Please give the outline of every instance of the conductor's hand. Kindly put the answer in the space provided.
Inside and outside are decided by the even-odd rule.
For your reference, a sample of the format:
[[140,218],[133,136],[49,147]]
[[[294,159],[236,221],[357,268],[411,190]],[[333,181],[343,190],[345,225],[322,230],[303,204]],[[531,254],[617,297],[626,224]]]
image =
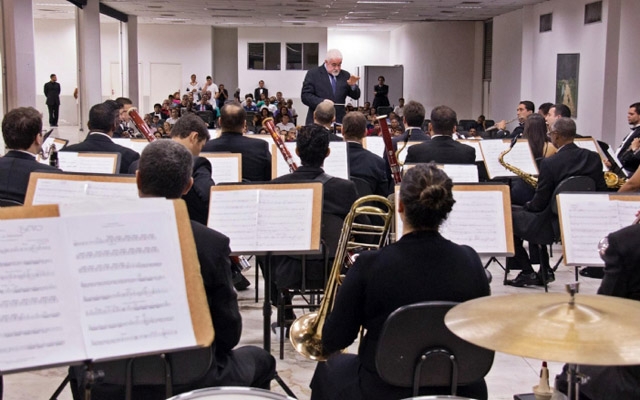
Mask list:
[[351,75],[347,81],[348,85],[352,86],[355,85],[360,78],[359,76]]

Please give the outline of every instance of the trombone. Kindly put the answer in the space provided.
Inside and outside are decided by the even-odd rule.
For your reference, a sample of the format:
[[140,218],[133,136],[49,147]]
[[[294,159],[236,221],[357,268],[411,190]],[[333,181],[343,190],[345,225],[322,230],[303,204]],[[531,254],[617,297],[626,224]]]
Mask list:
[[[327,282],[323,297],[318,311],[303,315],[295,320],[290,329],[290,340],[295,350],[307,358],[316,361],[325,361],[329,355],[322,349],[322,330],[327,317],[333,307],[338,286],[342,283],[343,278],[341,272],[350,251],[365,249],[378,249],[386,243],[394,212],[392,205],[386,198],[376,195],[363,196],[354,202],[349,213],[344,221],[331,272]],[[366,215],[372,217],[381,217],[385,222],[381,225],[365,224],[355,222],[356,217]],[[374,243],[363,243],[361,237],[371,237],[376,239]],[[381,206],[370,205],[376,203]]]

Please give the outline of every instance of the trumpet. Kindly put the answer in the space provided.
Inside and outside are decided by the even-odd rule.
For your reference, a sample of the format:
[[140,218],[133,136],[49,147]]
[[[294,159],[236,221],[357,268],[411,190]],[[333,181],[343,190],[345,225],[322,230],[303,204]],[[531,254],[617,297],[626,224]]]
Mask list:
[[[318,312],[306,314],[295,320],[290,329],[290,341],[296,351],[307,358],[316,361],[325,361],[329,355],[322,347],[322,330],[327,317],[333,307],[338,287],[342,282],[341,272],[344,266],[349,251],[357,249],[378,249],[386,243],[394,211],[392,205],[386,198],[375,195],[363,196],[354,202],[349,213],[344,221],[342,230],[331,271]],[[356,223],[355,218],[361,215],[376,216],[381,217],[384,221],[383,225],[372,225]],[[355,235],[361,237],[365,235],[374,237],[376,240],[374,244],[357,242],[351,237]],[[378,203],[381,207],[370,205],[366,203]]]
[[[489,132],[489,131],[498,129],[498,128],[497,124],[494,125],[485,129],[485,132]],[[518,117],[515,118],[506,122],[506,126],[507,125],[519,119],[518,118]]]

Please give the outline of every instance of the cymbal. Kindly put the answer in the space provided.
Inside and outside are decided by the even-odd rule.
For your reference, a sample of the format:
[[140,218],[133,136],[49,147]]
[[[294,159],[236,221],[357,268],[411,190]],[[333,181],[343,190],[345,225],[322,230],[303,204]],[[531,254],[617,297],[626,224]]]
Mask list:
[[532,358],[576,364],[597,365],[629,365],[640,364],[640,335],[637,330],[640,325],[640,302],[611,296],[575,294],[575,305],[570,305],[571,298],[570,294],[554,293],[542,293],[484,297],[461,303],[449,311],[445,317],[445,324],[456,335],[476,345],[500,352]]

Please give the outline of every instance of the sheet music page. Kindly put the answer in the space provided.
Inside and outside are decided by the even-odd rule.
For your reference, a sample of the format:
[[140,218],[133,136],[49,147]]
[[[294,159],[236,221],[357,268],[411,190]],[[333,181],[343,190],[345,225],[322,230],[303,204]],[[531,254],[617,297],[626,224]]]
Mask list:
[[381,136],[365,136],[363,142],[363,147],[370,151],[377,156],[382,158],[383,154],[385,154],[385,147],[383,139]]
[[468,139],[462,139],[464,140],[459,140],[457,141],[461,143],[470,146],[474,148],[476,152],[476,157],[475,161],[477,162],[479,161],[483,161],[483,154],[480,145],[480,140],[472,139],[466,140]]
[[451,178],[454,183],[477,183],[479,180],[478,173],[478,169],[476,165],[472,164],[464,165],[466,164],[438,164],[438,167],[444,170],[445,173]]
[[[273,142],[270,147],[271,149],[272,157],[276,157],[277,160],[276,165],[276,178],[290,173],[289,167],[282,154],[275,144]],[[284,142],[285,146],[288,150],[297,166],[302,166],[301,161],[299,157],[295,152],[296,146],[296,142]],[[325,159],[325,164],[327,163],[328,159]]]
[[83,360],[87,358],[83,343],[75,292],[74,278],[70,271],[63,251],[66,247],[66,242],[59,218],[39,218],[35,219],[0,220],[0,338],[0,371],[8,371],[17,369]]
[[90,198],[125,199],[135,200],[138,199],[138,192],[135,182],[128,183],[118,182],[108,182],[78,181],[54,179],[38,179],[36,188],[34,194],[33,205],[72,203],[83,202]]
[[[406,157],[408,153],[408,150],[411,146],[416,145],[423,143],[422,141],[409,141],[404,148],[403,150],[404,143],[405,142],[401,142],[397,143],[397,146],[396,155],[398,163],[402,165],[405,163]],[[401,150],[402,149],[400,153],[397,152]]]
[[[599,148],[596,144],[595,139],[591,138],[579,138],[574,140],[574,142],[578,147],[586,149],[594,152],[598,154],[602,160],[606,159],[606,156],[605,156],[599,152]],[[603,171],[609,171],[603,161],[602,163],[603,167]]]
[[610,233],[620,228],[617,206],[614,202],[610,202],[607,194],[578,194],[564,193],[559,195],[560,211],[562,215],[562,240],[566,257],[565,264],[570,265],[576,265],[603,266],[604,264],[598,253],[598,242]]
[[442,236],[456,243],[471,246],[478,254],[502,254],[507,253],[507,242],[502,192],[494,190],[478,191],[457,190],[454,185],[453,196],[456,202],[448,218],[443,224],[440,229]]
[[117,157],[102,157],[93,155],[89,156],[76,152],[62,152],[58,153],[60,169],[66,172],[91,173],[113,174],[117,172],[115,169],[115,165],[117,162]]
[[149,143],[146,139],[141,139],[119,138],[112,138],[112,141],[117,144],[135,151],[140,154]]
[[212,187],[210,199],[208,226],[224,234],[230,238],[230,248],[235,252],[246,250],[254,250],[257,241],[258,201],[259,199],[258,190],[216,190]]
[[325,159],[323,169],[329,175],[348,180],[349,178],[348,158],[347,151],[347,142],[341,141],[331,141],[329,145],[330,151],[330,155]]
[[60,206],[60,213],[65,223],[70,262],[68,266],[77,276],[79,289],[77,297],[81,312],[87,352],[92,359],[105,359],[125,354],[129,355],[195,346],[196,342],[189,312],[176,219],[172,202],[164,199],[145,199],[132,202],[102,202],[103,206],[87,203]]
[[231,157],[205,157],[211,162],[212,168],[212,178],[216,184],[223,183],[234,183],[241,182],[241,177],[238,172],[240,160],[237,156]]
[[635,221],[637,212],[640,211],[640,201],[630,201],[616,200],[612,202],[614,202],[616,206],[617,213],[619,225],[619,229],[631,225]]
[[[501,153],[509,148],[511,142],[500,140],[481,140],[480,145],[490,179],[496,177],[515,176],[515,174],[503,167],[498,160]],[[526,140],[518,140],[518,142],[504,158],[505,162],[514,166],[532,175],[538,175],[538,171],[532,156],[530,149]]]
[[258,232],[256,240],[256,250],[274,251],[285,250],[306,250],[310,249],[313,202],[313,189],[272,190],[264,189],[259,191]]

